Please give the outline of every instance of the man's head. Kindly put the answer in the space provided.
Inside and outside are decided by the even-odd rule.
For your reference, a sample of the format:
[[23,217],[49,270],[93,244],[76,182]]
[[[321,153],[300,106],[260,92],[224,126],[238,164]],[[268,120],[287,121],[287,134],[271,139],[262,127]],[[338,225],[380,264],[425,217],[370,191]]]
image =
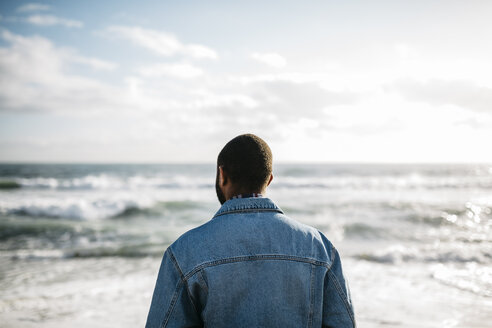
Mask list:
[[257,136],[252,134],[244,134],[236,137],[227,143],[218,155],[217,164],[216,190],[220,203],[222,204],[231,197],[237,194],[244,193],[263,193],[273,178],[272,173],[272,154],[270,149],[266,142]]

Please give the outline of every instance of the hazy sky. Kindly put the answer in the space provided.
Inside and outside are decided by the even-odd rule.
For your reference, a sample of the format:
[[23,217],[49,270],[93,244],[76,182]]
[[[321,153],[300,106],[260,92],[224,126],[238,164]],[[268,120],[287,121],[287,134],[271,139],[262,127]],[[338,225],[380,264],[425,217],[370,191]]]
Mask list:
[[250,131],[262,137],[271,145],[276,161],[338,162],[343,161],[383,162],[492,162],[492,1],[186,1],[61,1],[31,2],[2,0],[0,4],[0,161],[81,162],[213,162],[222,145],[236,135]]

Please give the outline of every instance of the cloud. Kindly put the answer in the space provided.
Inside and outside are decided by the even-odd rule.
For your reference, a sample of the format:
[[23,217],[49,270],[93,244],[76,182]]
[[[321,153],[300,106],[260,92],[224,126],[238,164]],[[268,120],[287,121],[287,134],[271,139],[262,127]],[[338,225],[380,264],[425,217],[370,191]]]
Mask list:
[[[102,137],[115,134],[120,138],[110,144],[124,149],[123,145],[134,143],[136,149],[162,148],[159,140],[166,140],[166,147],[174,147],[184,139],[209,138],[222,139],[236,134],[240,131],[260,131],[268,138],[279,138],[292,131],[309,131],[330,118],[325,111],[339,104],[349,104],[357,100],[357,96],[350,93],[327,90],[316,82],[302,82],[279,78],[266,79],[232,80],[218,76],[195,79],[206,74],[200,68],[186,62],[162,63],[137,68],[138,75],[121,77],[124,83],[110,84],[94,78],[72,73],[73,64],[87,65],[96,69],[114,69],[116,65],[96,58],[84,57],[75,50],[56,46],[48,39],[37,36],[25,37],[0,29],[0,37],[5,44],[0,49],[0,111],[13,113],[26,112],[42,113],[44,117],[54,115],[74,121],[84,120],[85,130],[78,130],[67,136],[74,146],[80,143],[74,139],[79,134],[84,141],[91,136]],[[96,116],[101,127],[93,127],[99,123],[90,122]],[[172,78],[187,79],[179,82]]]
[[83,27],[83,23],[79,21],[61,18],[51,15],[31,15],[26,18],[26,21],[31,24],[42,26],[47,26],[62,25],[70,28],[75,27],[75,28],[79,28]]
[[285,58],[284,58],[280,55],[276,53],[253,53],[252,55],[251,53],[251,58],[261,63],[277,68],[282,68],[282,67],[286,66],[287,62]]
[[217,53],[215,51],[208,47],[196,44],[189,44],[184,47],[182,52],[189,55],[190,56],[196,58],[202,58],[217,59],[218,57]]
[[97,70],[105,70],[110,71],[115,69],[119,66],[116,63],[105,61],[97,58],[80,56],[80,55],[73,54],[68,59],[69,61],[86,65],[91,67]]
[[195,78],[203,75],[203,70],[187,63],[179,63],[169,64],[161,63],[142,67],[137,71],[144,77],[164,77],[168,76],[182,79],[186,79]]
[[404,60],[409,60],[407,59],[415,58],[418,54],[418,53],[415,49],[415,48],[405,43],[397,43],[395,44],[394,45],[394,50],[399,57]]
[[421,101],[433,105],[453,105],[472,110],[482,112],[488,112],[492,113],[492,88],[480,86],[468,81],[460,80],[449,81],[437,79],[432,79],[426,82],[423,82],[411,79],[401,79],[394,83],[389,89],[397,91],[407,99],[413,101]]
[[254,83],[250,85],[252,97],[261,102],[264,109],[271,111],[284,118],[290,117],[294,118],[307,117],[318,117],[323,116],[324,110],[331,106],[343,104],[349,104],[354,103],[357,99],[357,95],[352,93],[343,91],[341,92],[328,90],[322,87],[317,82],[295,82],[287,80],[272,80],[270,81],[262,81]]
[[146,29],[139,27],[115,26],[110,26],[107,30],[109,33],[130,41],[137,45],[147,49],[159,55],[167,57],[178,55],[183,55],[199,59],[205,58],[208,59],[217,59],[218,57],[217,53],[212,49],[202,45],[194,44],[184,44],[173,35],[165,32],[150,29]]
[[35,3],[27,3],[17,8],[17,11],[20,12],[28,12],[45,11],[50,10],[51,6],[45,4]]
[[[352,104],[358,100],[358,95],[344,91],[333,91],[325,89],[315,82],[296,82],[285,79],[260,80],[249,79],[246,83],[240,79],[229,81],[223,85],[209,90],[194,93],[190,106],[198,108],[209,117],[215,117],[222,123],[218,126],[246,127],[270,131],[272,135],[278,133],[278,128],[285,127],[285,124],[295,124],[302,119],[306,122],[330,120],[329,111],[333,106]],[[277,127],[274,132],[273,127]]]
[[204,109],[219,109],[219,111],[226,108],[226,111],[232,111],[235,107],[241,110],[246,109],[253,109],[259,106],[259,104],[256,100],[249,96],[239,93],[220,93],[220,94],[204,90],[195,93],[197,99],[192,102],[192,106],[197,108]]
[[34,111],[67,113],[74,112],[86,113],[104,108],[122,108],[129,107],[123,103],[128,98],[123,91],[92,79],[67,73],[71,63],[78,63],[101,69],[114,69],[114,64],[94,58],[85,57],[70,49],[56,47],[47,39],[38,36],[32,37],[25,37],[3,30],[0,34],[1,38],[6,41],[9,47],[0,47],[0,104],[0,111]]

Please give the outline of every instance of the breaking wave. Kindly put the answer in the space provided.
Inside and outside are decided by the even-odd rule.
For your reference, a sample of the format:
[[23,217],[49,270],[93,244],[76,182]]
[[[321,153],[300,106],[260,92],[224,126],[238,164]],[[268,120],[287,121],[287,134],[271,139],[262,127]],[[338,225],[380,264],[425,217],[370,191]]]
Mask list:
[[113,218],[120,218],[142,216],[163,216],[167,214],[197,209],[204,207],[202,203],[187,200],[177,201],[159,201],[127,199],[112,200],[102,199],[92,200],[72,198],[63,200],[53,199],[38,199],[27,203],[19,204],[0,204],[0,214],[9,215],[17,215],[30,217],[49,218],[57,218],[77,220],[97,220]]
[[360,260],[364,260],[372,262],[391,264],[398,264],[410,262],[439,263],[468,263],[470,262],[483,264],[492,263],[492,259],[490,255],[491,247],[478,247],[471,249],[465,249],[455,248],[451,246],[436,249],[429,248],[421,249],[414,247],[406,247],[402,245],[394,245],[385,249],[364,253],[355,254],[353,257]]
[[0,180],[0,189],[15,189],[19,188],[34,189],[71,190],[110,190],[121,189],[126,190],[151,188],[160,189],[195,188],[209,188],[213,187],[212,178],[188,178],[184,176],[164,177],[148,177],[137,175],[136,176],[124,177],[103,174],[101,175],[88,175],[83,177],[69,178],[38,177],[32,178],[12,178]]
[[[294,188],[313,189],[391,189],[472,189],[492,189],[492,175],[434,176],[428,176],[416,173],[403,175],[370,175],[366,176],[354,175],[301,176],[291,175],[281,175],[273,181],[271,188],[278,189]],[[200,176],[190,177],[185,175],[167,176],[146,176],[142,175],[126,176],[120,176],[108,174],[99,174],[68,178],[42,177],[16,177],[0,178],[0,190],[25,189],[79,190],[113,190],[117,189],[124,190],[147,189],[201,189],[214,187],[214,179],[210,176]]]
[[443,284],[462,290],[486,297],[492,297],[492,270],[491,266],[480,266],[475,263],[466,263],[465,265],[445,264],[440,263],[434,266],[431,277]]
[[0,190],[4,190],[17,189],[22,187],[22,185],[16,181],[12,180],[0,180]]

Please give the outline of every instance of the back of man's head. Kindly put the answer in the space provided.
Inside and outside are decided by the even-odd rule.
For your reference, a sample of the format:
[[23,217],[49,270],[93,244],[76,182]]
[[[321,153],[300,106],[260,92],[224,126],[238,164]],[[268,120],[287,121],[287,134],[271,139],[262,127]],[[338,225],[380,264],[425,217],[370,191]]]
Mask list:
[[267,186],[272,172],[272,154],[270,148],[266,142],[257,136],[252,134],[244,134],[236,137],[227,143],[218,155],[217,165],[221,166],[233,183],[245,192],[260,192]]

